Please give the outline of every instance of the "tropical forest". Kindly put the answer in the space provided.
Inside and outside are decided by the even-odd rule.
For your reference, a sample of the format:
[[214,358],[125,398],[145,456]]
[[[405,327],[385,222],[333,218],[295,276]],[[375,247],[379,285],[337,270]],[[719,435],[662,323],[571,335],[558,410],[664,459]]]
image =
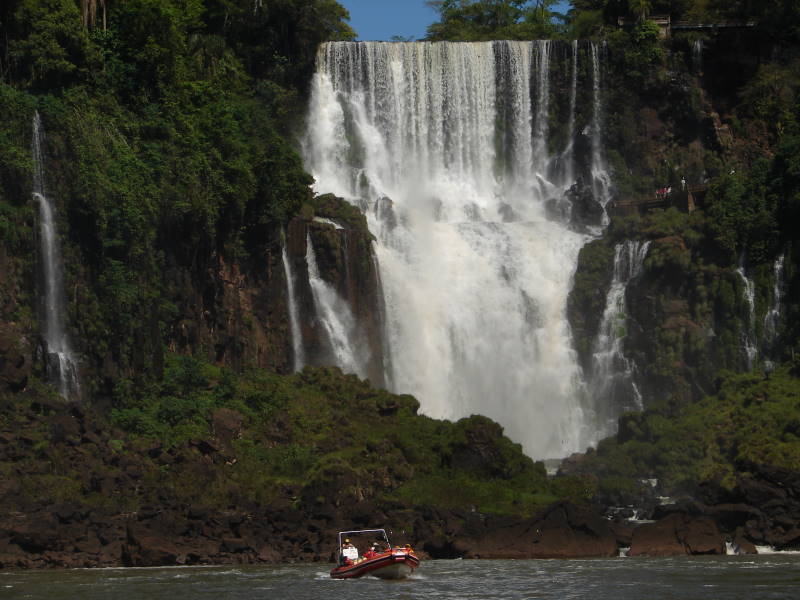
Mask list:
[[336,0],[3,0],[0,17],[0,569],[333,562],[340,531],[385,527],[427,558],[570,558],[718,554],[800,549],[800,5],[786,0],[430,0],[435,19],[421,40],[359,41],[348,10]]

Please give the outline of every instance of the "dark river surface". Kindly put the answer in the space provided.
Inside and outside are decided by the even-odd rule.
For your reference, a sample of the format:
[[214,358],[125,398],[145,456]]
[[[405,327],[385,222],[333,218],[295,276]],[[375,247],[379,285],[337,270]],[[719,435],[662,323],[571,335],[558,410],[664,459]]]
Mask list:
[[94,569],[38,572],[0,572],[0,599],[148,600],[175,600],[201,598],[230,599],[273,599],[290,600],[338,598],[344,600],[427,599],[606,599],[708,599],[800,599],[800,555],[773,554],[757,556],[592,559],[580,560],[426,560],[412,578],[402,581],[385,581],[369,578],[354,580],[331,580],[328,575],[329,564],[301,565]]

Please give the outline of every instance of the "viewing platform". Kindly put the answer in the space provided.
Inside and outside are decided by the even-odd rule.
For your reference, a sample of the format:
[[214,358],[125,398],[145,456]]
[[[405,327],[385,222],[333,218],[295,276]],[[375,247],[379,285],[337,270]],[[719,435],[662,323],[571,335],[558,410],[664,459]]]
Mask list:
[[688,185],[685,189],[675,188],[669,193],[659,196],[643,198],[630,198],[617,200],[614,204],[612,212],[617,215],[644,214],[653,210],[674,207],[683,212],[692,212],[704,205],[705,197],[708,188],[707,184]]
[[[654,15],[647,18],[647,20],[656,24],[659,28],[660,38],[665,39],[670,37],[673,30],[680,31],[752,28],[756,27],[757,23],[753,21],[743,22],[694,23],[686,21],[678,21],[672,22],[670,15]],[[619,16],[618,21],[618,26],[622,28],[635,26],[639,21],[636,19],[627,19]]]

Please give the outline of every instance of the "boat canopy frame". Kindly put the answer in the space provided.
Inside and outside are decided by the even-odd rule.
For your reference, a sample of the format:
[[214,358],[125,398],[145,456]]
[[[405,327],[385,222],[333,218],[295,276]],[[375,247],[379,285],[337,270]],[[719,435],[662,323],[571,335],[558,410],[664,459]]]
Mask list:
[[368,529],[364,530],[339,531],[338,538],[340,553],[342,548],[342,542],[343,536],[347,536],[353,534],[361,534],[378,533],[382,534],[385,541],[388,547],[391,548],[391,544],[388,536],[385,529]]

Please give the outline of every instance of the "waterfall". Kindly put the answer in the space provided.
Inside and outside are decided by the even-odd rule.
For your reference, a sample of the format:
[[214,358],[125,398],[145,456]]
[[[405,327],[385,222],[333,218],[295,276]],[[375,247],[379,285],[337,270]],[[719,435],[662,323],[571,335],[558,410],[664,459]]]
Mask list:
[[[413,393],[421,402],[421,412],[433,417],[455,419],[478,412],[494,419],[533,457],[559,457],[584,448],[596,426],[585,409],[584,391],[566,316],[566,300],[580,249],[589,237],[572,231],[565,223],[546,219],[545,201],[561,194],[573,183],[563,171],[547,180],[550,93],[551,42],[409,43],[333,42],[320,45],[302,151],[318,192],[332,192],[363,208],[374,236],[385,310],[386,343],[392,359],[386,362],[392,391]],[[600,201],[608,200],[607,179],[601,149],[600,55],[592,48],[594,104],[590,112],[593,146],[591,172],[600,182]],[[312,285],[321,297],[321,281]],[[353,359],[342,355],[341,366]]]
[[692,44],[691,58],[692,60],[692,68],[695,74],[700,74],[702,71],[703,39],[696,39]]
[[570,185],[575,180],[574,147],[574,138],[576,114],[577,98],[578,62],[578,41],[574,40],[571,45],[571,55],[572,59],[571,68],[570,102],[567,141],[567,146],[563,156],[564,167],[563,168],[563,181]]
[[282,257],[287,285],[287,300],[289,317],[290,331],[292,340],[293,358],[293,372],[297,372],[301,370],[304,365],[305,360],[303,351],[302,336],[300,328],[300,322],[299,309],[296,298],[294,276],[293,272],[285,245],[282,249]]
[[534,47],[536,51],[536,59],[533,70],[536,74],[536,111],[534,133],[533,157],[537,162],[537,176],[541,178],[545,177],[547,171],[546,167],[548,162],[547,141],[549,129],[550,101],[550,58],[551,40],[541,40],[534,43]]
[[739,265],[736,271],[743,281],[745,299],[748,308],[747,321],[742,333],[742,343],[747,363],[748,369],[753,369],[758,352],[756,343],[755,322],[755,286],[753,280],[746,275],[744,254],[740,258]]
[[[590,47],[592,74],[592,93],[593,103],[591,133],[591,170],[593,195],[605,208],[611,197],[611,178],[603,153],[603,124],[601,72],[600,49],[597,43],[591,42]],[[608,224],[608,217],[604,210],[604,225]]]
[[54,206],[46,192],[43,149],[44,135],[40,115],[36,112],[33,119],[33,130],[32,151],[34,160],[33,197],[39,207],[39,229],[42,275],[44,291],[42,300],[44,321],[43,336],[46,357],[46,369],[48,378],[57,385],[60,395],[66,399],[79,399],[80,393],[77,359],[73,352],[66,330],[66,299],[64,289],[59,242],[56,227]]
[[763,331],[763,345],[765,349],[765,353],[770,354],[777,339],[778,335],[778,327],[780,323],[782,307],[783,293],[783,277],[785,257],[782,253],[775,261],[773,268],[774,278],[772,299],[771,306],[764,316]]
[[355,373],[364,379],[366,375],[365,362],[360,355],[359,344],[358,326],[348,305],[339,295],[334,288],[324,281],[320,275],[311,238],[307,235],[307,253],[306,258],[311,289],[318,322],[322,325],[333,354],[334,363],[346,372]]
[[597,441],[615,432],[617,420],[624,411],[643,410],[642,398],[633,379],[634,365],[624,354],[624,343],[627,312],[625,294],[628,283],[640,273],[650,245],[650,241],[644,242],[627,240],[615,246],[615,252],[612,282],[607,295],[606,305],[593,351],[590,390],[597,416],[598,428],[595,433]]

